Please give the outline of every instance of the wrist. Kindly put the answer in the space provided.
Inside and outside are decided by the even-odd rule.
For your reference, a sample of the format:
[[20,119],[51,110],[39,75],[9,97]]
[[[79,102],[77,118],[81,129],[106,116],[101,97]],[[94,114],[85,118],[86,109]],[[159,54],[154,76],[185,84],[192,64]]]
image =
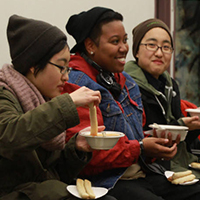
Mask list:
[[140,155],[143,155],[144,153],[144,148],[143,141],[141,139],[139,142],[138,140],[140,147]]

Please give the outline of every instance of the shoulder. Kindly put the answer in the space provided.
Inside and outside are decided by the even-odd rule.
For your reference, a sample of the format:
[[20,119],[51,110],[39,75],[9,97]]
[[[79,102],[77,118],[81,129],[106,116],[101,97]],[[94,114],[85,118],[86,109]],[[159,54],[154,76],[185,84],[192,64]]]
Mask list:
[[9,106],[11,108],[12,107],[16,109],[21,112],[22,112],[22,109],[20,104],[16,96],[11,92],[5,88],[1,86],[0,87],[0,107],[2,104],[5,108],[6,105],[8,109]]
[[124,70],[122,73],[126,78],[128,81],[132,81],[131,82],[136,84],[135,80],[126,72]]
[[2,96],[3,97],[11,99],[15,99],[17,98],[13,95],[15,94],[13,94],[3,86],[0,86],[0,97],[2,100]]
[[135,88],[139,88],[138,84],[135,82],[135,81],[130,75],[123,71],[122,73],[126,78],[126,83],[125,83],[129,90],[130,86],[132,89],[134,87]]
[[133,60],[131,60],[127,62],[126,63],[124,66],[124,71],[126,71],[129,75],[129,71],[130,73],[133,69],[133,68],[137,67],[137,65],[135,61]]
[[135,65],[135,61],[133,60],[129,60],[131,61],[126,62],[125,67],[124,65],[125,69],[126,72],[126,68],[127,69]]
[[90,77],[83,72],[78,70],[72,70],[69,75],[69,81],[67,82],[72,83],[82,86],[87,83],[94,82]]
[[178,84],[177,84],[176,80],[175,80],[172,78],[171,77],[173,86],[174,87],[178,88]]
[[102,86],[94,80],[89,76],[83,72],[75,70],[74,69],[71,73],[70,71],[69,80],[68,82],[71,83],[81,86],[85,86],[91,89],[95,90],[99,90],[102,92],[100,93],[104,92],[108,92],[107,89]]

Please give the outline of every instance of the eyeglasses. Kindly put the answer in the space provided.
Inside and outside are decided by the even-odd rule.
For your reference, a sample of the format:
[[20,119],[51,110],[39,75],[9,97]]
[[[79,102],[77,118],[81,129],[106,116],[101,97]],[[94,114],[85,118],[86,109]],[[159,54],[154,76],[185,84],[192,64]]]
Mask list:
[[60,72],[63,76],[66,72],[67,73],[69,74],[72,68],[66,67],[61,66],[53,63],[49,61],[48,63],[57,67],[60,69]]
[[172,53],[174,49],[170,46],[165,45],[163,46],[158,46],[157,44],[149,43],[142,43],[139,45],[145,45],[147,50],[155,52],[160,48],[162,52],[168,54],[172,54]]

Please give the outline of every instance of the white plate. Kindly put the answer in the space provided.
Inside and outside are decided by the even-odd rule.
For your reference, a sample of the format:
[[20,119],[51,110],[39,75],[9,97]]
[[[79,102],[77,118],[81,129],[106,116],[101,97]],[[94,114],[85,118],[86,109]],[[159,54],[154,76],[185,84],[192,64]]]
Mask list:
[[[194,179],[193,181],[189,181],[181,184],[179,185],[190,185],[194,184],[200,180],[198,179]],[[165,175],[167,179],[175,173],[172,171],[165,171]]]
[[196,170],[200,170],[200,168],[190,166],[192,165],[190,164],[189,163],[189,167],[195,169]]
[[175,173],[172,171],[165,171],[165,173],[164,173],[167,179],[173,175]]
[[200,113],[200,109],[198,108],[194,109],[186,109],[185,111],[187,112]]
[[199,179],[195,179],[192,181],[186,182],[179,185],[190,185],[194,184],[199,181]]
[[[101,187],[92,187],[94,193],[96,197],[95,199],[99,198],[105,195],[108,191],[108,189]],[[69,185],[68,187],[67,185],[67,189],[72,195],[76,196],[76,197],[81,199],[81,198],[77,190],[76,185]]]

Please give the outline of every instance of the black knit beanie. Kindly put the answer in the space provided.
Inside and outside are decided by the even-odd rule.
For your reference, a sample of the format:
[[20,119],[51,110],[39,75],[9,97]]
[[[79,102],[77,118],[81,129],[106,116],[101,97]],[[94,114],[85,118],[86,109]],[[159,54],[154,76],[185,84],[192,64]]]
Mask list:
[[78,50],[80,44],[87,38],[94,27],[97,23],[99,19],[105,12],[111,11],[115,12],[112,10],[107,8],[101,7],[95,7],[87,11],[84,11],[78,14],[72,15],[69,19],[66,25],[66,29],[69,34],[73,36],[76,41],[76,45],[71,49],[71,52],[74,53]]
[[133,44],[132,49],[133,55],[136,59],[136,55],[139,48],[140,43],[142,39],[149,30],[153,28],[158,27],[165,29],[168,33],[171,39],[171,44],[173,48],[173,40],[170,31],[168,27],[163,21],[159,19],[153,18],[154,19],[149,19],[143,22],[138,25],[132,30],[133,38]]
[[10,53],[14,67],[16,70],[25,75],[31,67],[35,66],[54,48],[62,41],[67,41],[66,35],[58,28],[47,23],[39,20],[30,19],[16,15],[12,15],[9,19],[7,30],[7,35],[10,49]]

